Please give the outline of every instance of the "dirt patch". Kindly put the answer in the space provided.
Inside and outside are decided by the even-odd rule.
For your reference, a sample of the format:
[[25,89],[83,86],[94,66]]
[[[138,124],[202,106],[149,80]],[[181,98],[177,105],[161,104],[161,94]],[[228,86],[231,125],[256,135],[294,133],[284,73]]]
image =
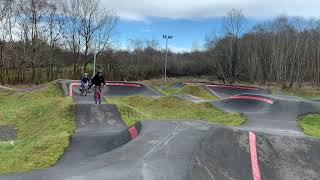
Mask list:
[[0,127],[0,140],[3,141],[7,141],[14,140],[16,138],[16,134],[17,132],[14,126],[7,125],[3,125],[1,126]]

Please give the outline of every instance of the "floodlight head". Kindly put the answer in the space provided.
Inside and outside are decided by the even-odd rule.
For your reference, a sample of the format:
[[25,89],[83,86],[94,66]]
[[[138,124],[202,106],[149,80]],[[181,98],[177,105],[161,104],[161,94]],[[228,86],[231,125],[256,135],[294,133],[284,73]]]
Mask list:
[[167,35],[163,35],[163,38],[166,39],[167,39]]
[[173,37],[174,36],[169,36],[169,39],[172,39]]

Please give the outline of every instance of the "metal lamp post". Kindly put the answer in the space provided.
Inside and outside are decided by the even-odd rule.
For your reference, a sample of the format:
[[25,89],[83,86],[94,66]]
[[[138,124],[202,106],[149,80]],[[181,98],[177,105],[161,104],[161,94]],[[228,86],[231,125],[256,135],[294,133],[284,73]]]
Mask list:
[[163,35],[163,39],[166,39],[166,50],[165,65],[165,82],[167,82],[167,65],[168,51],[168,40],[173,38],[173,36],[169,35]]
[[94,57],[93,70],[93,76],[97,75],[96,74],[96,48],[94,51]]
[[97,62],[96,64],[97,58],[97,54],[98,50],[97,41],[96,42],[94,38],[94,48],[93,52],[94,50],[93,55],[93,76],[97,75],[96,74],[96,66]]

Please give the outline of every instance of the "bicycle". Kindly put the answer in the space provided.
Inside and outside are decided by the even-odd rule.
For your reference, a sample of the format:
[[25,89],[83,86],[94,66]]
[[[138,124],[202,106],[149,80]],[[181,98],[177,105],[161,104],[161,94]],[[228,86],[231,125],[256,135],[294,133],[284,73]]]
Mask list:
[[94,89],[94,96],[95,104],[99,104],[97,103],[101,104],[102,98],[101,86],[95,86]]
[[90,88],[89,88],[89,84],[87,83],[88,84],[84,84],[80,89],[80,95],[83,96],[87,96],[88,93],[92,93],[94,91],[89,89],[92,89]]

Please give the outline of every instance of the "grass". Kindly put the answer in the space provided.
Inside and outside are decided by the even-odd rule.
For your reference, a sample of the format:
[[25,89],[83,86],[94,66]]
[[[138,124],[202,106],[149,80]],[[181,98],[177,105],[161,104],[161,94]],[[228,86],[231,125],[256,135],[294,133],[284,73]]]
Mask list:
[[75,111],[71,98],[66,98],[62,97],[60,91],[55,83],[51,83],[45,87],[32,92],[0,91],[0,125],[12,125],[16,127],[17,131],[17,139],[9,143],[0,141],[0,173],[24,172],[36,169],[48,167],[54,165],[59,158],[64,152],[65,148],[69,145],[69,139],[75,127],[74,116]]
[[320,99],[320,91],[315,89],[291,89],[289,90],[283,90],[284,93],[288,95],[296,96],[308,99]]
[[187,94],[198,97],[204,99],[210,100],[214,100],[218,98],[214,96],[207,91],[202,85],[198,84],[188,84],[181,88],[177,87],[174,87],[174,84],[178,82],[180,82],[174,79],[166,83],[162,83],[161,81],[152,80],[148,82],[147,83],[154,87],[162,93],[166,95],[183,94]]
[[115,104],[118,108],[121,115],[126,124],[129,126],[140,120],[182,120],[180,119],[189,120],[201,120],[211,122],[225,124],[223,125],[237,126],[243,124],[247,120],[243,116],[238,113],[227,113],[219,110],[215,108],[211,105],[207,103],[200,103],[198,104],[181,100],[172,96],[166,96],[159,98],[155,98],[140,96],[130,96],[128,97],[118,97],[108,98],[108,103]]
[[304,133],[310,136],[312,136],[320,138],[320,114],[309,114],[311,115],[307,115],[300,118],[299,123],[301,128],[303,129]]
[[203,99],[214,100],[219,99],[215,96],[214,96],[207,91],[203,86],[195,84],[189,84],[185,86],[178,91],[179,94],[188,94],[194,96],[199,97]]

